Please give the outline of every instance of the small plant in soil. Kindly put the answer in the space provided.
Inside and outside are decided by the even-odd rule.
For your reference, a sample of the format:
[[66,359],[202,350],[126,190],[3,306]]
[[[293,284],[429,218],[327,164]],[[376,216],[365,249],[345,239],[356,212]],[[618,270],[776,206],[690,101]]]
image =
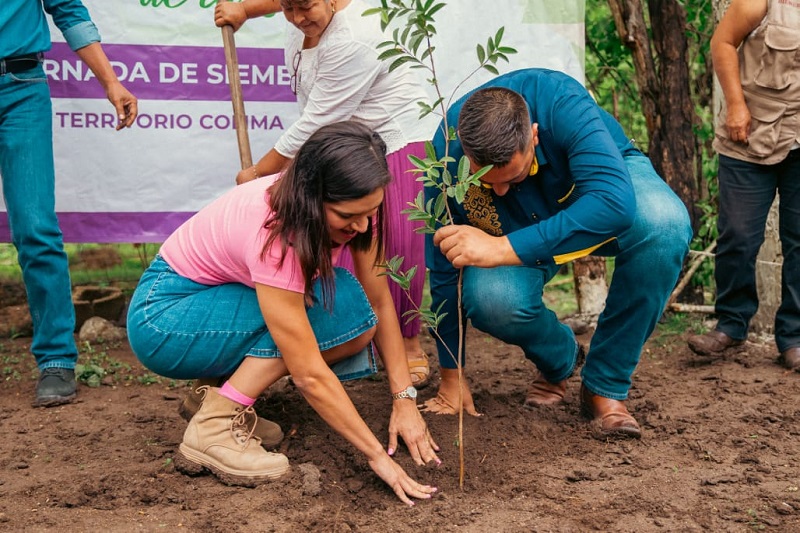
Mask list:
[[[479,178],[490,170],[492,166],[484,167],[472,175],[468,159],[463,155],[458,163],[449,154],[449,142],[455,139],[456,131],[447,123],[447,110],[460,86],[475,73],[484,69],[496,75],[498,71],[495,65],[499,60],[508,61],[507,55],[516,53],[515,49],[501,45],[504,28],[500,28],[493,37],[489,37],[486,46],[477,45],[478,66],[452,90],[448,99],[443,96],[437,77],[432,39],[436,33],[434,15],[447,5],[442,2],[436,3],[432,0],[381,0],[381,7],[367,10],[364,15],[379,15],[384,32],[394,22],[399,23],[392,33],[392,39],[378,45],[381,60],[390,61],[390,71],[407,64],[412,68],[424,70],[436,94],[434,102],[418,102],[421,120],[429,114],[441,116],[445,145],[444,154],[438,154],[430,141],[425,143],[426,158],[421,159],[409,154],[409,159],[416,168],[414,172],[421,176],[417,179],[429,190],[428,201],[424,191],[403,212],[412,221],[423,222],[420,233],[434,233],[438,227],[454,223],[448,204],[449,199],[462,203],[470,186],[479,186]],[[408,291],[417,269],[416,265],[407,271],[402,270],[403,257],[394,257],[385,262],[386,275],[403,289],[411,301]],[[403,319],[410,320],[418,316],[433,334],[438,337],[437,328],[443,316],[439,314],[441,309],[424,309],[416,308],[406,313]],[[460,457],[459,484],[463,489],[464,470],[463,408],[458,411],[458,436],[456,440]],[[463,406],[462,390],[463,376],[460,357],[450,352],[458,370],[459,386],[458,406]],[[459,313],[459,340],[463,338],[464,327],[462,314]],[[458,292],[458,307],[461,308],[461,274],[459,271]],[[448,167],[452,163],[457,163],[457,171],[454,176]],[[463,352],[460,340],[458,354]]]

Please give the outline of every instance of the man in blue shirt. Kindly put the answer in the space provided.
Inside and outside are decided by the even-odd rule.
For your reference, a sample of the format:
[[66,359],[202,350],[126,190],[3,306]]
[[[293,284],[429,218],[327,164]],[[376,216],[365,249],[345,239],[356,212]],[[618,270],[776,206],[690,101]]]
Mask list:
[[[458,385],[455,355],[458,351],[457,269],[463,269],[463,312],[473,326],[521,349],[538,369],[524,404],[529,407],[558,404],[565,399],[567,378],[573,373],[581,352],[574,335],[542,302],[543,288],[564,263],[589,254],[617,257],[612,281],[582,372],[581,410],[596,423],[604,436],[640,437],[641,429],[624,404],[643,345],[654,329],[679,274],[692,234],[686,207],[655,172],[649,160],[631,144],[618,123],[598,106],[580,84],[565,74],[541,69],[526,69],[500,76],[454,104],[447,112],[448,125],[457,129],[459,138],[449,142],[449,155],[457,160],[465,153],[473,172],[489,164],[494,167],[481,178],[482,186],[470,187],[462,204],[449,200],[455,223],[442,227],[428,239],[427,254],[433,308],[446,314],[436,331],[442,381],[438,396],[425,404],[429,411],[448,413],[457,412]],[[468,387],[464,384],[462,406],[468,413],[477,414]],[[441,127],[434,143],[438,154],[444,154],[445,142]],[[437,189],[426,190],[432,199]]]
[[100,36],[81,0],[5,0],[0,11],[0,158],[0,177],[11,230],[26,288],[34,330],[31,348],[40,371],[34,406],[59,405],[71,401],[77,392],[74,371],[78,353],[73,336],[75,321],[67,259],[55,211],[55,178],[52,139],[52,109],[49,89],[42,65],[43,53],[51,48],[50,34],[45,15],[50,14],[69,45],[92,71],[115,108],[119,119],[117,129],[131,126],[137,114],[137,100],[118,80],[100,44]]

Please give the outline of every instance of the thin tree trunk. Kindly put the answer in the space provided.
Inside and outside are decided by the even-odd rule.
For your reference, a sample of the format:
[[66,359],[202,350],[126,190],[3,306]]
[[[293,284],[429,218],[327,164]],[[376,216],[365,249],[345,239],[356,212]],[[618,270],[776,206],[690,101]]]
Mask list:
[[700,212],[696,207],[698,184],[698,148],[693,129],[695,115],[689,85],[688,58],[688,44],[686,34],[686,14],[684,8],[675,0],[649,0],[648,7],[653,38],[651,43],[643,6],[640,0],[608,0],[619,35],[624,45],[631,50],[650,142],[648,153],[656,170],[679,196],[688,210],[694,229],[699,225]]
[[573,276],[578,307],[578,313],[589,322],[596,322],[597,316],[603,311],[608,290],[606,279],[606,272],[605,257],[586,256],[573,262]]

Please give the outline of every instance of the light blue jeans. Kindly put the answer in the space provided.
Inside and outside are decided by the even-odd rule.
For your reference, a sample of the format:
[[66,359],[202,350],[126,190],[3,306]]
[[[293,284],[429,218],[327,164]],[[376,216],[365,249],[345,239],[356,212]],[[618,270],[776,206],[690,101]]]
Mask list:
[[[688,214],[682,202],[656,173],[646,156],[626,157],[636,195],[637,211],[633,225],[619,237],[620,252],[616,256],[615,267],[604,310],[600,316],[581,375],[584,384],[592,393],[618,400],[626,400],[643,345],[654,329],[678,278],[692,235]],[[466,313],[475,327],[507,343],[520,346],[526,357],[534,363],[548,381],[555,383],[569,377],[574,369],[577,351],[575,338],[570,328],[559,322],[555,314],[544,306],[542,299],[544,285],[557,273],[559,267],[535,268],[521,266],[486,269],[471,267],[464,269],[463,303]]]
[[34,332],[31,350],[40,369],[55,367],[74,368],[77,358],[77,351],[73,336],[75,319],[67,257],[64,251],[62,235],[55,212],[55,182],[52,139],[52,112],[50,94],[45,75],[41,65],[28,71],[0,76],[0,175],[13,243],[16,248],[25,283]]
[[[247,356],[273,358],[281,355],[264,321],[254,289],[238,283],[210,286],[197,283],[176,273],[159,255],[141,277],[130,304],[127,321],[129,343],[142,364],[157,374],[176,379],[190,379],[231,375]],[[325,309],[321,303],[306,309],[320,351],[324,351],[354,339],[377,324],[377,319],[360,284],[352,274],[342,268],[335,268],[335,297],[331,310]],[[331,366],[341,381],[360,378],[374,373],[378,369],[370,346],[358,353]],[[320,282],[315,283],[315,293],[321,302]]]

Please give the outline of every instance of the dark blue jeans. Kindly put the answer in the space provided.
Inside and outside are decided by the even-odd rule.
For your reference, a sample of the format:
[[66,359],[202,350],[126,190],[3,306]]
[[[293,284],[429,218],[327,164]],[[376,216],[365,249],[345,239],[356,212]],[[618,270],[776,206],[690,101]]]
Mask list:
[[40,369],[55,367],[74,368],[78,356],[73,336],[75,319],[67,257],[64,251],[62,235],[55,212],[55,181],[52,139],[52,112],[49,88],[42,66],[27,71],[0,76],[0,176],[13,242],[18,252],[18,258],[23,274],[34,331],[31,349]]
[[790,348],[800,346],[800,149],[795,149],[782,162],[772,165],[762,165],[741,161],[720,154],[719,177],[719,211],[718,226],[719,234],[715,264],[715,278],[717,290],[715,309],[719,318],[717,329],[736,339],[746,338],[750,321],[758,308],[758,299],[755,273],[757,256],[764,239],[765,224],[777,191],[780,199],[779,214],[779,232],[783,255],[781,304],[775,318],[775,337],[778,350],[782,352]]

